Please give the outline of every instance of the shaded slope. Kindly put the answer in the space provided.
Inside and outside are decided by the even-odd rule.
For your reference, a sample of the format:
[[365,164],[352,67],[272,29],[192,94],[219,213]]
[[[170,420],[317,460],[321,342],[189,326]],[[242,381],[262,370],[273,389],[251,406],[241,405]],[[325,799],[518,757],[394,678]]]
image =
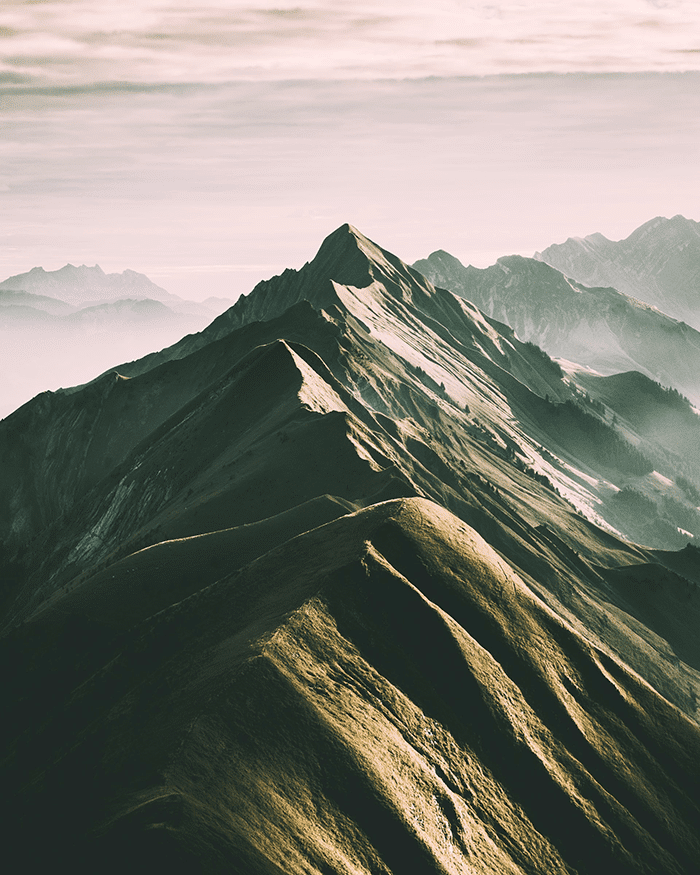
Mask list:
[[695,451],[700,444],[700,416],[688,401],[675,392],[664,389],[638,372],[630,372],[604,377],[588,374],[577,375],[577,381],[588,389],[594,397],[602,401],[620,417],[625,419],[642,437],[655,442],[681,457],[686,457],[691,465],[696,464]]
[[[3,541],[15,539],[23,544],[60,515],[68,511],[74,503],[123,462],[136,446],[256,347],[280,336],[282,326],[274,322],[256,325],[219,344],[211,345],[199,355],[185,362],[174,361],[156,373],[131,381],[115,370],[79,389],[43,394],[14,413],[0,424],[0,454],[6,462],[0,478],[0,535]],[[329,349],[322,329],[324,324],[309,307],[302,306],[285,319],[284,332],[291,340],[314,338],[322,351]]]
[[[159,426],[127,456],[122,464],[100,481],[55,523],[43,530],[29,580],[15,608],[15,619],[23,615],[29,605],[96,563],[108,561],[152,543],[227,528],[267,518],[327,492],[365,503],[406,492],[387,460],[372,458],[372,439],[335,392],[285,341],[257,348]],[[364,434],[368,449],[361,449]]]
[[[430,503],[421,500],[384,503],[301,536],[148,623],[112,654],[106,645],[99,674],[85,663],[78,671],[94,678],[75,687],[74,645],[47,677],[40,663],[28,695],[42,701],[42,684],[64,689],[65,705],[29,726],[3,727],[23,733],[22,751],[45,790],[37,797],[23,772],[22,805],[14,811],[15,840],[24,841],[23,825],[52,814],[49,843],[24,852],[35,866],[69,846],[74,871],[121,871],[166,862],[172,871],[321,872],[534,872],[550,871],[685,872],[698,857],[696,788],[700,732],[618,663],[593,650],[549,612],[471,529]],[[6,659],[54,636],[46,621],[25,626],[3,646]],[[77,740],[57,741],[78,712],[89,729]],[[55,796],[69,774],[74,793],[68,810]]]
[[681,659],[700,671],[700,643],[696,637],[688,634],[688,630],[700,622],[700,587],[696,581],[683,576],[667,567],[676,564],[671,557],[661,556],[661,561],[605,570],[605,575],[612,584],[621,603],[645,626],[657,634],[661,640],[669,643],[670,649],[664,651],[664,657],[671,660]]

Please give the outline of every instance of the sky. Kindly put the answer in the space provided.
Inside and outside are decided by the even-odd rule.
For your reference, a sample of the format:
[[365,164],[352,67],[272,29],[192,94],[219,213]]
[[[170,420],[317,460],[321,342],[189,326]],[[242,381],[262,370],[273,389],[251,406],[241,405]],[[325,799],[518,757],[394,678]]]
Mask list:
[[311,259],[325,236],[346,220],[409,263],[440,248],[480,267],[512,252],[528,255],[567,238],[599,232],[618,240],[658,214],[700,219],[700,4],[692,0],[481,2],[395,0],[274,3],[189,0],[119,3],[94,0],[3,0],[0,10],[0,279],[39,265],[50,271],[69,263],[100,264],[105,271],[139,270],[170,291],[192,299],[248,293],[257,281]]

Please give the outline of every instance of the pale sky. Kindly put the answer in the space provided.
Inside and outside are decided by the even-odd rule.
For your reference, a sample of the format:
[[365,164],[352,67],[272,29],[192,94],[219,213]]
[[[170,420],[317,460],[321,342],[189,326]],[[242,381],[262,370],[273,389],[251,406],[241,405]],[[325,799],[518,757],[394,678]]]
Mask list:
[[274,6],[260,0],[204,2],[149,0],[123,3],[106,0],[40,0],[25,2],[3,0],[0,17],[5,72],[21,81],[67,84],[130,80],[144,82],[222,82],[236,79],[363,78],[483,75],[532,72],[684,70],[697,69],[700,13],[696,0],[583,0],[573,3],[548,0],[525,2],[465,2],[461,0],[377,0],[370,3],[353,0],[275,2]]
[[617,240],[653,216],[680,213],[697,220],[700,189],[700,4],[692,0],[612,0],[608,2],[371,2],[202,2],[2,1],[0,18],[0,279],[38,265],[54,270],[67,262],[141,271],[169,290],[192,298],[248,292],[257,280],[311,258],[324,236],[346,220],[409,262],[439,247],[481,267],[512,251],[527,255],[570,236],[600,231]]

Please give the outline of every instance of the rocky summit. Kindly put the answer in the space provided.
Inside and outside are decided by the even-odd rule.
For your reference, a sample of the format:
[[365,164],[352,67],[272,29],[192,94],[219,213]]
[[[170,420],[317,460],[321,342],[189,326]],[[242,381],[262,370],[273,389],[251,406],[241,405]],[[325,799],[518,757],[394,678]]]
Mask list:
[[700,475],[688,449],[698,438],[697,414],[689,400],[637,372],[609,377],[559,365],[536,345],[345,225],[329,236],[311,263],[260,284],[201,332],[71,390],[43,393],[0,422],[0,596],[4,690],[2,732],[3,845],[16,871],[239,873],[327,875],[456,873],[692,873],[700,862],[700,647],[700,553],[695,545]]

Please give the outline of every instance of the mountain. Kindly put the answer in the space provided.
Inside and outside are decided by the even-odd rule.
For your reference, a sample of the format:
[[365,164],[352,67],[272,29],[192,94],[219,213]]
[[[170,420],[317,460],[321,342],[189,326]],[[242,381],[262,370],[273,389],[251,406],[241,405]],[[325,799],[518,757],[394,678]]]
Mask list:
[[56,298],[33,294],[27,292],[8,289],[0,289],[0,305],[3,309],[0,314],[5,321],[10,312],[17,309],[26,310],[36,310],[57,315],[64,315],[73,311],[73,307],[69,304]]
[[34,295],[57,298],[75,306],[93,305],[101,302],[122,299],[142,299],[147,298],[165,303],[178,301],[177,296],[172,295],[155,284],[144,275],[131,270],[120,273],[107,274],[97,265],[90,267],[85,265],[77,266],[66,264],[63,268],[53,271],[47,271],[40,267],[36,267],[25,273],[10,277],[0,283],[0,290],[13,290],[22,291]]
[[197,331],[209,318],[176,313],[163,303],[148,299],[111,301],[78,309],[64,303],[61,307],[42,306],[44,301],[60,301],[29,294],[0,292],[0,299],[6,295],[14,302],[0,306],[0,370],[3,376],[0,392],[0,417],[7,416],[30,398],[43,391],[84,382],[122,358],[134,359],[143,356],[156,345],[168,345],[188,331]]
[[4,374],[0,393],[0,417],[6,416],[39,392],[84,382],[122,359],[138,359],[152,350],[171,344],[186,333],[197,332],[233,302],[220,298],[211,298],[201,303],[184,300],[161,289],[145,276],[132,271],[106,275],[99,267],[67,267],[49,273],[40,267],[0,283],[0,370]]
[[593,521],[614,482],[661,482],[622,431],[642,427],[608,383],[601,413],[547,355],[471,305],[432,283],[347,225],[328,237],[311,263],[261,284],[199,334],[72,390],[42,394],[0,422],[0,560],[3,678],[2,764],[4,849],[27,872],[65,865],[74,872],[331,873],[688,873],[697,867],[700,760],[699,550],[690,544],[679,551],[637,545]]
[[150,281],[147,276],[128,269],[120,274],[105,274],[98,264],[92,267],[67,264],[63,268],[53,271],[46,271],[41,267],[36,267],[25,273],[10,277],[0,283],[0,290],[20,290],[32,294],[58,298],[76,306],[95,303],[99,301],[131,298],[133,299],[146,298],[165,301],[171,295]]
[[510,325],[522,339],[535,343],[551,355],[585,365],[606,375],[632,370],[639,371],[664,385],[675,387],[700,406],[700,332],[646,304],[610,288],[590,288],[570,279],[558,270],[541,261],[517,256],[500,258],[495,265],[485,269],[464,266],[453,256],[441,250],[413,265],[432,281],[471,301],[489,315]]
[[210,298],[202,303],[187,300],[168,292],[154,283],[145,275],[128,269],[120,273],[107,274],[97,265],[90,267],[85,265],[77,266],[67,264],[63,268],[53,271],[46,271],[41,267],[36,267],[25,273],[10,277],[0,283],[0,296],[7,291],[21,291],[31,295],[59,299],[76,307],[94,306],[102,303],[120,300],[153,300],[164,304],[177,314],[196,315],[218,313],[233,302],[226,299]]
[[653,305],[677,319],[700,329],[700,224],[676,214],[672,219],[658,217],[644,224],[623,241],[611,241],[599,233],[582,238],[570,238],[564,243],[551,246],[534,256],[576,280],[590,286],[612,286],[620,291]]

